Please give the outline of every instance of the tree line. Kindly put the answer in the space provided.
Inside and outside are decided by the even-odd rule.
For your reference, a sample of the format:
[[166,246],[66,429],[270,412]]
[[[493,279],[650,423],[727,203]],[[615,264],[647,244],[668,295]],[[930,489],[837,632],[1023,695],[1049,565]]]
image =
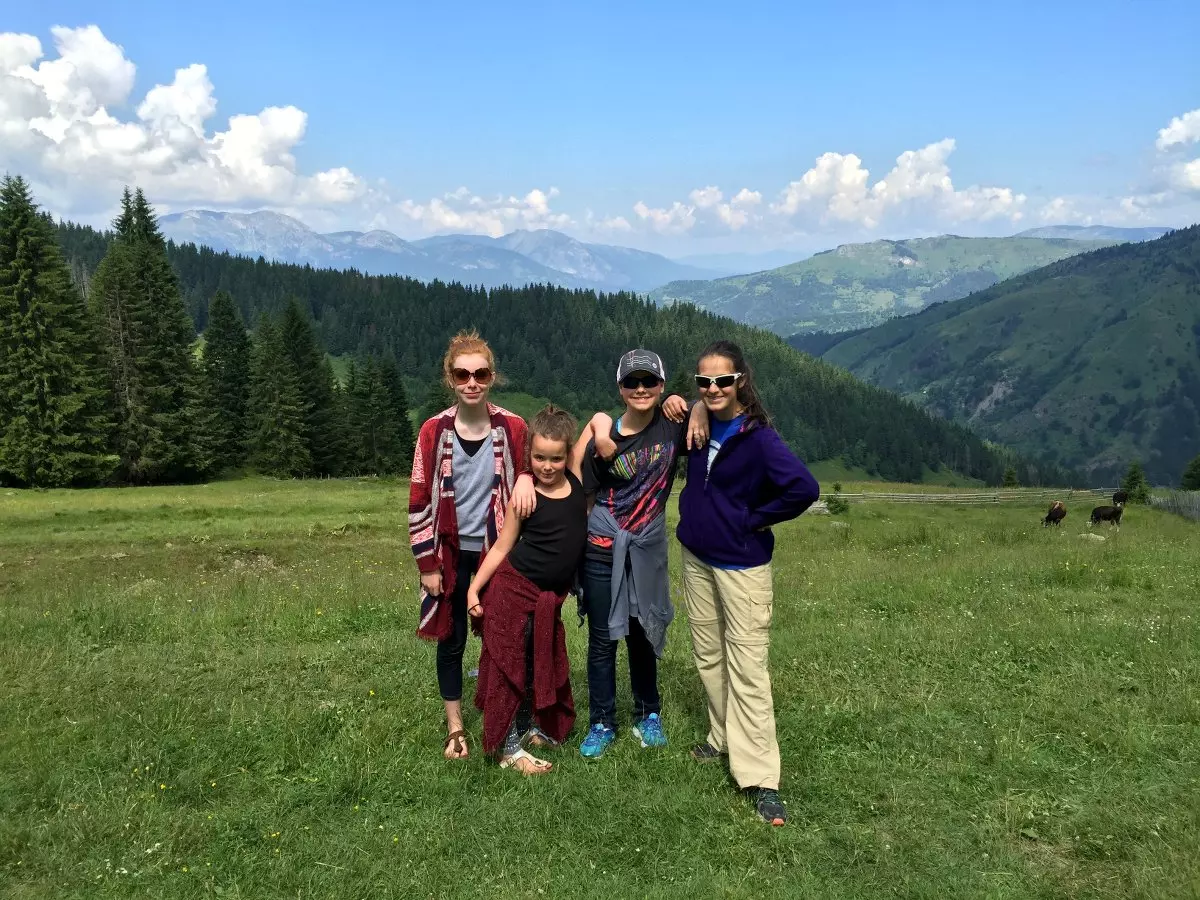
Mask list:
[[[323,269],[238,257],[197,246],[163,241],[148,208],[141,210],[139,231],[131,237],[124,211],[110,232],[64,222],[56,225],[69,279],[90,310],[104,306],[114,246],[137,240],[154,244],[154,280],[170,279],[173,286],[156,293],[155,334],[170,335],[176,344],[184,340],[186,319],[211,341],[218,293],[230,296],[234,310],[223,312],[257,325],[252,360],[259,370],[279,363],[283,355],[271,348],[289,313],[306,323],[317,346],[333,354],[363,360],[339,388],[326,374],[314,375],[312,358],[301,381],[303,416],[295,411],[295,393],[285,383],[247,379],[255,396],[246,400],[250,418],[247,459],[265,471],[320,474],[347,473],[369,467],[347,462],[365,454],[336,451],[338,434],[347,434],[356,448],[372,446],[371,460],[393,460],[392,440],[411,448],[411,434],[400,435],[401,426],[369,421],[364,411],[351,415],[349,397],[380,390],[397,397],[405,392],[428,410],[438,405],[441,357],[451,334],[475,326],[492,343],[509,388],[548,398],[580,414],[616,405],[615,364],[621,353],[634,346],[652,347],[665,359],[671,388],[694,397],[690,376],[699,350],[717,338],[738,341],[754,365],[761,392],[782,436],[809,462],[837,459],[887,480],[921,481],[927,471],[945,468],[996,485],[1011,465],[1024,485],[1068,483],[1070,474],[985,442],[967,428],[934,417],[888,392],[862,383],[844,371],[792,349],[774,335],[686,305],[661,308],[631,293],[606,294],[541,285],[496,289]],[[157,432],[132,432],[117,422],[119,445],[125,447],[115,476],[129,481],[202,477],[205,467],[174,465],[164,451],[156,468],[132,468],[131,436],[144,445]],[[267,433],[292,434],[300,420],[308,442],[280,440],[271,455],[264,452]],[[113,369],[112,328],[105,337],[110,397],[123,372]],[[177,394],[144,394],[143,404],[178,410]],[[175,351],[165,369],[185,372],[189,361]],[[316,421],[331,407],[339,427],[329,430]],[[161,432],[180,434],[164,411]],[[146,206],[135,192],[128,204]],[[184,390],[172,381],[162,392]],[[341,459],[342,469],[329,466],[330,458]]]
[[343,384],[336,380],[313,323],[294,297],[276,310],[259,312],[253,333],[248,332],[241,312],[228,291],[214,291],[205,309],[206,330],[200,342],[165,241],[143,192],[127,190],[102,255],[85,272],[61,253],[55,223],[37,209],[25,180],[8,176],[0,184],[0,481],[6,485],[50,487],[113,483],[144,484],[193,481],[248,467],[267,474],[292,477],[406,473],[410,467],[413,438],[404,383],[394,357],[369,353],[349,364]]

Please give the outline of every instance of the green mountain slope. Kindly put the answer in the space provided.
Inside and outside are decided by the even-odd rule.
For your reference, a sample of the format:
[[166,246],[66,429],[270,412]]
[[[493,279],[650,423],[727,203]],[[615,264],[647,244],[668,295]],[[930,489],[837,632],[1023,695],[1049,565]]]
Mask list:
[[1131,459],[1140,457],[1152,482],[1175,484],[1187,461],[1200,452],[1200,225],[1149,242],[1116,246],[1063,261],[1013,279],[965,299],[936,306],[850,336],[824,349],[823,357],[870,382],[894,390],[941,415],[1026,452],[1042,454],[1088,473],[1094,483],[1112,484]]
[[[961,425],[944,421],[811,356],[797,352],[777,336],[688,306],[661,309],[629,293],[605,294],[543,286],[487,290],[437,282],[426,284],[398,276],[371,276],[241,258],[190,245],[167,247],[198,329],[204,327],[208,300],[218,288],[231,292],[246,322],[255,322],[262,311],[274,314],[294,296],[312,313],[322,344],[333,355],[369,352],[394,355],[406,379],[419,386],[432,386],[439,377],[446,340],[461,328],[478,327],[495,349],[506,382],[502,390],[549,398],[578,413],[611,408],[618,396],[613,369],[621,353],[634,346],[652,347],[662,355],[674,390],[692,391],[688,375],[701,348],[720,337],[741,343],[756,367],[761,391],[781,433],[807,461],[840,460],[846,465],[886,479],[916,481],[945,469],[997,485],[1007,464],[1016,463],[1023,483],[1063,483],[1063,473],[1017,459],[1008,451],[989,444]],[[63,223],[58,236],[81,284],[103,254],[107,236],[90,229]],[[410,405],[417,407],[427,399],[414,391]]]
[[687,301],[707,310],[786,335],[816,331],[835,332],[874,325],[894,317],[914,313],[933,303],[961,298],[1016,275],[1083,252],[1110,245],[1114,242],[1021,237],[975,238],[943,237],[844,245],[782,268],[710,281],[675,281],[650,294],[659,305]]

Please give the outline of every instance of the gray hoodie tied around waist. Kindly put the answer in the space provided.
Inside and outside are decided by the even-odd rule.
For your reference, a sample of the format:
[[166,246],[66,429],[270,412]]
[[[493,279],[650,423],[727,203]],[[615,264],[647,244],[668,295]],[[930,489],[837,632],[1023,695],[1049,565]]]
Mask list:
[[609,638],[614,641],[628,635],[630,618],[637,617],[658,658],[664,654],[667,627],[675,616],[675,610],[670,598],[670,586],[667,565],[667,534],[665,513],[652,521],[637,535],[621,528],[609,510],[601,504],[596,504],[589,515],[588,533],[613,539],[612,600],[608,624]]

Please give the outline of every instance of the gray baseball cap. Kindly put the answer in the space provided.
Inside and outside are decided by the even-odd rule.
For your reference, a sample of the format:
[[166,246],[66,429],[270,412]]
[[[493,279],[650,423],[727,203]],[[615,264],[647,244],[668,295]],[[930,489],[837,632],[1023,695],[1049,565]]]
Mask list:
[[620,382],[629,374],[639,372],[645,372],[656,375],[665,382],[665,368],[660,357],[654,352],[643,349],[637,349],[626,352],[621,358],[617,370],[616,380]]

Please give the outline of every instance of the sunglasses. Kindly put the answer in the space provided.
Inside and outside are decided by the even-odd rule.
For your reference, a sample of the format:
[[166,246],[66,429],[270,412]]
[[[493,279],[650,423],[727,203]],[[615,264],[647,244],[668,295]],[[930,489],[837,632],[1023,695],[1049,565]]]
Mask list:
[[620,382],[622,387],[627,390],[636,390],[639,386],[647,389],[652,389],[662,384],[662,380],[656,375],[650,374],[640,376],[632,374],[627,376]]
[[720,389],[724,390],[733,386],[743,373],[734,373],[730,374],[724,374],[714,377],[699,375],[694,376],[697,387],[701,390],[707,390],[710,386],[714,384]]
[[466,385],[473,377],[478,385],[487,385],[493,380],[493,373],[487,366],[473,371],[461,368],[455,368],[451,370],[451,375],[456,385]]

